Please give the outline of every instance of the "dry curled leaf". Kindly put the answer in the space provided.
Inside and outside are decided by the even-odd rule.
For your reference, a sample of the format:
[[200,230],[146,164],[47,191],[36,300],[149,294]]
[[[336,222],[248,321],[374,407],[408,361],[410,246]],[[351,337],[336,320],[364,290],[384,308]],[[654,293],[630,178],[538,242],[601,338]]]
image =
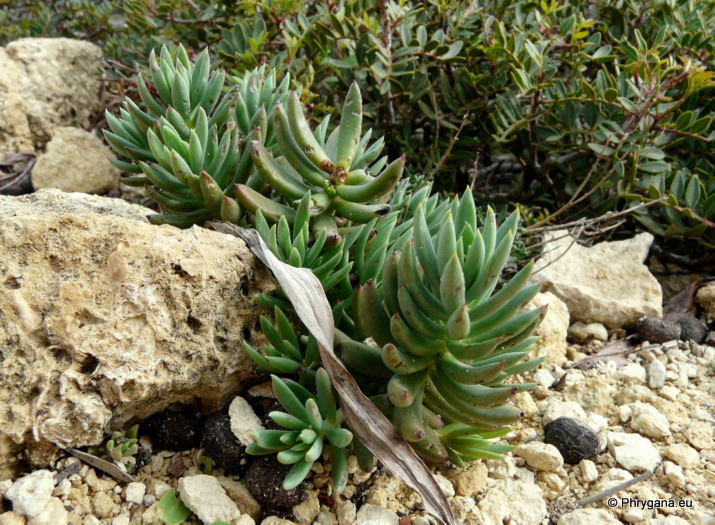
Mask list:
[[256,257],[262,261],[272,272],[286,295],[291,301],[299,318],[317,340],[323,365],[340,397],[345,420],[359,440],[382,462],[385,467],[420,494],[428,512],[445,523],[454,524],[454,518],[446,498],[428,468],[388,420],[361,391],[352,377],[333,351],[334,323],[331,309],[318,278],[309,269],[295,268],[279,261],[270,251],[255,230],[246,230],[226,222],[211,222],[206,225],[217,231],[241,238]]
[[708,278],[691,282],[686,288],[671,298],[664,307],[662,316],[663,320],[671,322],[677,322],[694,316],[696,312],[695,297],[699,289],[715,282],[715,278]]
[[597,354],[582,359],[574,364],[570,367],[585,370],[595,367],[599,363],[613,361],[617,367],[626,365],[628,363],[627,358],[628,355],[640,349],[640,345],[636,343],[636,337],[632,335],[623,339],[619,339],[605,346]]
[[129,483],[134,482],[134,478],[114,463],[105,460],[74,448],[70,448],[65,450],[78,459],[108,474],[118,480]]

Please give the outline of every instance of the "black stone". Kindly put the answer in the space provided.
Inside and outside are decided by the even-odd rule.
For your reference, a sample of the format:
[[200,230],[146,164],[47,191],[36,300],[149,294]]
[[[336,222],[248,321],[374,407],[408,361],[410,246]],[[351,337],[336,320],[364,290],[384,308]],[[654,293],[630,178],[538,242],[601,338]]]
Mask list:
[[150,437],[155,448],[162,450],[183,451],[198,447],[201,436],[200,432],[201,426],[200,416],[193,410],[186,409],[179,412],[167,410],[154,414],[141,425],[141,431]]
[[599,450],[599,438],[597,433],[587,425],[577,420],[567,417],[561,417],[544,426],[544,442],[555,446],[560,452],[565,462],[573,465],[578,464],[581,460],[590,458],[596,455]]
[[707,337],[708,333],[707,327],[699,320],[695,317],[689,317],[678,322],[681,328],[680,339],[686,341],[691,340],[698,344],[702,344]]
[[245,477],[248,489],[253,496],[263,508],[279,510],[288,510],[299,504],[305,499],[305,481],[292,490],[286,491],[283,487],[284,479],[293,465],[284,465],[278,462],[274,454],[267,455],[255,457],[248,470]]
[[661,318],[648,316],[640,319],[638,323],[638,336],[643,341],[648,341],[652,343],[662,343],[678,339],[681,335],[681,329],[680,325],[671,322],[665,321]]
[[226,474],[237,474],[242,475],[246,470],[249,462],[245,449],[231,429],[229,415],[224,412],[218,412],[208,417],[205,421],[202,428],[202,436],[203,446],[207,454],[212,460],[215,466],[222,468]]

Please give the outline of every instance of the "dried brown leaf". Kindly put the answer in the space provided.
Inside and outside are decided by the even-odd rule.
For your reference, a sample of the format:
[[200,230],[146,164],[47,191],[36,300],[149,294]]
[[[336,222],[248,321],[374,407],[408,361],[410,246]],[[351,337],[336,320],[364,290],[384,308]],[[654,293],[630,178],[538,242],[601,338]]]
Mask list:
[[627,356],[631,353],[639,350],[640,346],[635,342],[636,337],[632,335],[614,342],[603,347],[597,354],[585,358],[572,365],[570,368],[575,368],[585,370],[595,367],[599,363],[604,363],[612,360],[618,366],[623,366],[627,364]]
[[340,397],[343,414],[347,423],[360,441],[375,454],[385,467],[421,495],[426,510],[444,523],[451,524],[455,522],[449,504],[429,469],[387,419],[360,390],[355,381],[333,351],[334,323],[331,309],[318,278],[309,269],[295,268],[279,261],[270,251],[255,230],[246,230],[226,222],[211,222],[206,225],[217,231],[241,238],[256,257],[262,261],[273,273],[286,295],[291,301],[300,319],[317,340],[323,364]]
[[129,474],[114,463],[102,459],[98,457],[73,448],[66,449],[70,454],[84,462],[108,474],[118,480],[129,483],[135,481]]
[[686,288],[671,298],[663,309],[663,320],[671,322],[677,322],[694,316],[696,311],[695,296],[698,290],[703,287],[715,282],[715,278],[702,279],[691,282]]

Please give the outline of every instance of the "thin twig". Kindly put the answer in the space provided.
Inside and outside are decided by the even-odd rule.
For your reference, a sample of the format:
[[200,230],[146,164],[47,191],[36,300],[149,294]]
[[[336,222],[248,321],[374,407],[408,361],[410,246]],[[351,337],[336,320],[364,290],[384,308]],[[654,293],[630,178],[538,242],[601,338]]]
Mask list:
[[587,228],[595,224],[630,214],[639,209],[662,203],[666,201],[667,197],[662,198],[648,202],[642,202],[635,206],[618,212],[608,212],[596,218],[586,220],[582,218],[571,222],[557,225],[547,226],[538,226],[538,224],[524,229],[524,233],[532,234],[563,229],[567,229],[582,224]]
[[387,0],[380,0],[378,1],[382,26],[382,38],[385,48],[385,52],[388,65],[387,77],[383,80],[389,84],[385,94],[387,113],[387,124],[388,130],[392,130],[395,125],[395,112],[392,97],[391,85],[389,79],[392,75],[392,54],[391,50],[392,42],[393,25],[390,22],[390,17],[387,2]]
[[566,250],[553,260],[550,261],[545,265],[532,273],[532,276],[543,270],[565,256],[568,251],[572,248],[583,231],[584,228],[583,225],[573,237],[573,239],[569,245]]
[[417,189],[418,190],[422,188],[438,170],[444,163],[448,157],[462,130],[464,126],[469,115],[468,111],[464,116],[461,124],[457,131],[448,145],[447,149],[438,163],[434,168],[423,181]]
[[473,192],[477,177],[479,173],[478,168],[478,166],[480,154],[481,153],[477,152],[474,163],[473,167],[473,171],[471,181],[469,186],[470,188],[470,192]]
[[653,476],[655,471],[649,470],[641,475],[597,494],[590,496],[579,501],[576,503],[580,508],[600,500],[613,495]]

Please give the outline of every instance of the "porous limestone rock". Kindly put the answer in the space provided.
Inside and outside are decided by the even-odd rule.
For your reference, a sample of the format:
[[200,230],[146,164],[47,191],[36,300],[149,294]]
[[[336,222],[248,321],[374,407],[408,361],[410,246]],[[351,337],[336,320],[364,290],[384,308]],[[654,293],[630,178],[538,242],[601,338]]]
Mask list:
[[232,524],[241,518],[241,514],[237,506],[227,495],[220,483],[214,476],[202,475],[186,476],[181,478],[177,484],[181,499],[186,506],[195,513],[203,523],[212,523],[216,521],[224,521]]
[[86,41],[63,38],[26,38],[12,41],[0,50],[0,129],[0,155],[13,152],[33,152],[42,149],[51,138],[56,127],[74,126],[86,129],[103,106],[100,96],[101,85],[98,72],[101,65],[102,52],[99,47]]
[[73,127],[61,127],[56,129],[52,138],[47,145],[45,153],[39,155],[32,172],[32,182],[35,189],[48,188],[56,188],[66,192],[79,192],[91,194],[102,194],[119,187],[120,171],[107,160],[114,157],[114,153],[96,136],[82,129]]
[[121,200],[49,190],[20,197],[0,197],[0,345],[3,349],[0,383],[0,478],[8,477],[19,460],[45,466],[58,446],[75,447],[100,443],[109,423],[118,428],[133,417],[143,418],[171,404],[197,401],[204,411],[211,412],[230,399],[254,365],[241,346],[244,339],[262,345],[258,318],[263,311],[252,299],[257,292],[270,293],[274,285],[270,275],[239,239],[197,227],[187,230],[147,224],[146,209]]
[[509,479],[503,479],[496,482],[479,502],[478,507],[485,524],[494,525],[500,525],[508,522],[537,524],[542,522],[547,516],[547,509],[541,488],[535,484]]
[[653,239],[652,234],[642,233],[628,240],[601,243],[591,247],[580,246],[564,229],[546,234],[544,254],[536,262],[533,280],[542,284],[542,291],[553,293],[566,303],[572,321],[588,323],[598,322],[609,328],[635,327],[640,316],[648,315],[661,317],[662,313],[662,291],[659,283],[643,263]]
[[709,321],[715,320],[715,282],[699,289],[696,294],[696,299],[699,304],[705,311],[706,317]]
[[539,336],[534,348],[528,355],[529,360],[545,356],[542,367],[549,368],[563,364],[566,355],[567,345],[566,337],[569,326],[569,312],[564,302],[552,293],[543,292],[536,295],[522,310],[529,310],[548,305],[548,310],[543,320],[532,335]]

